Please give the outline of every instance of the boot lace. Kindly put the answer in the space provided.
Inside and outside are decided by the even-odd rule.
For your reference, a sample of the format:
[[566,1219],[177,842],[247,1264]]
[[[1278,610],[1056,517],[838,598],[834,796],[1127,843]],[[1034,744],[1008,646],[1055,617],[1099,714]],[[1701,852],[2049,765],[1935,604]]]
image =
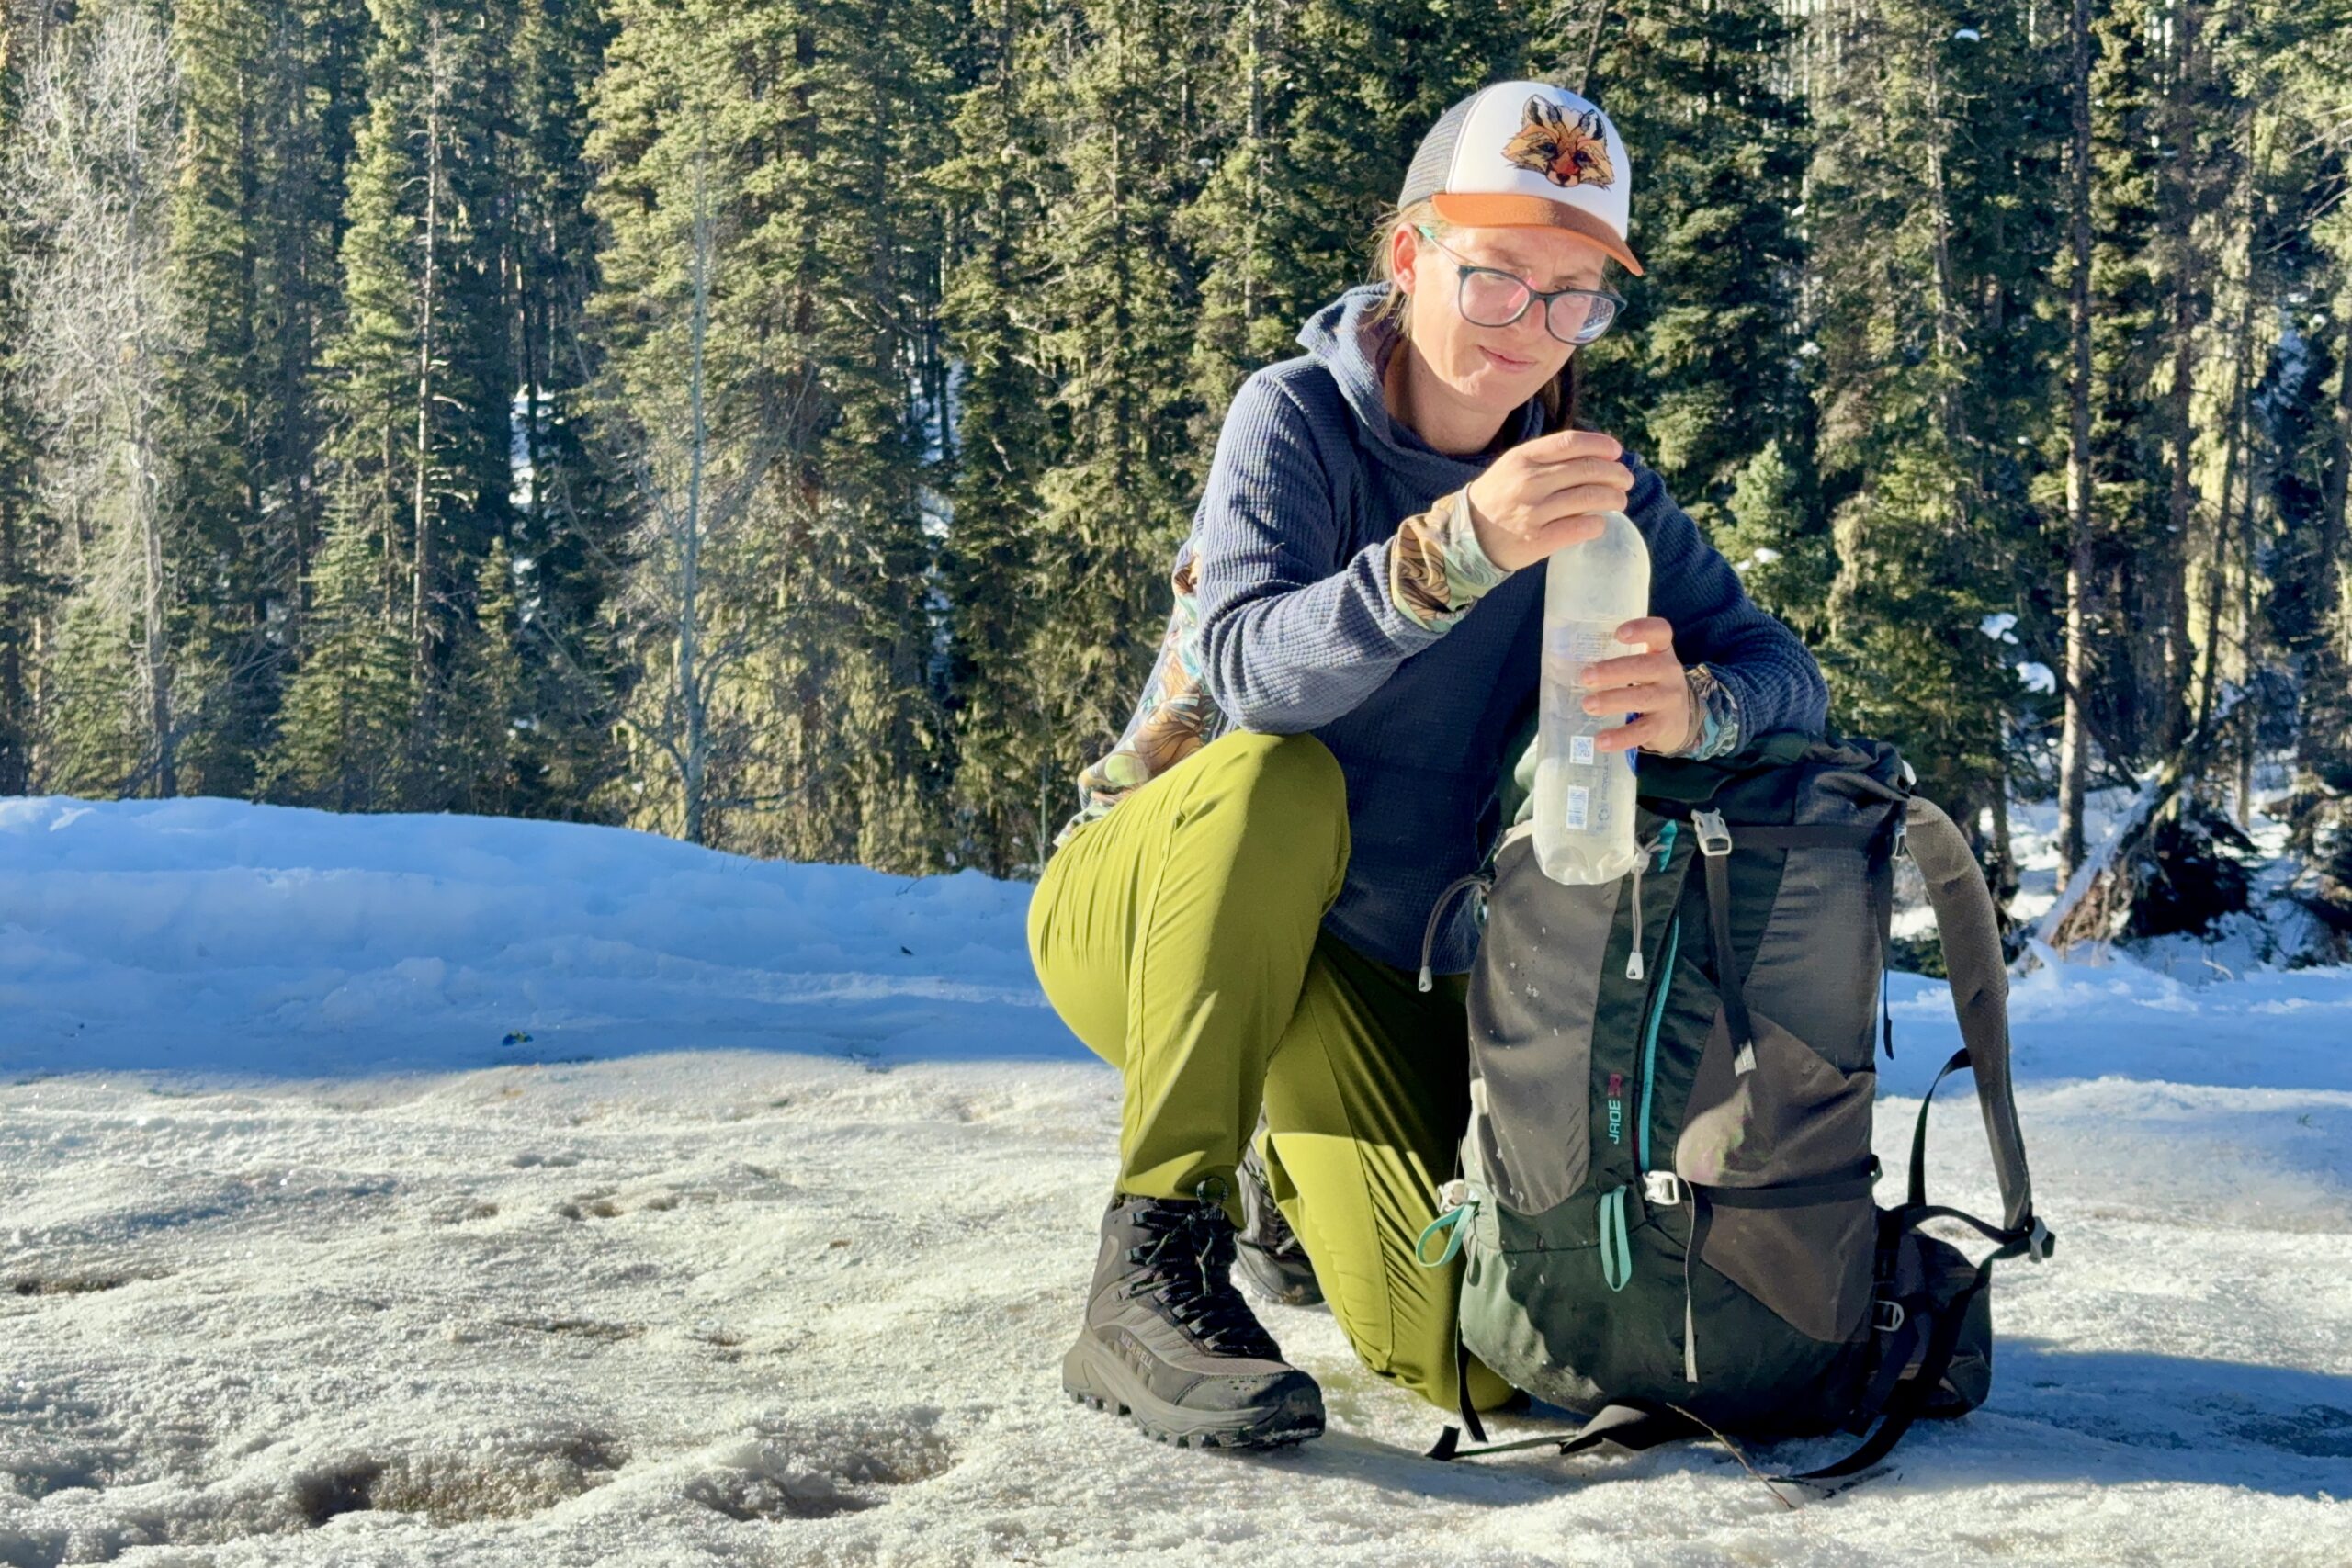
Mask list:
[[1140,1209],[1134,1219],[1148,1238],[1129,1250],[1128,1258],[1146,1271],[1127,1288],[1130,1297],[1154,1292],[1160,1311],[1205,1348],[1221,1355],[1280,1360],[1280,1349],[1254,1316],[1228,1276],[1235,1252],[1235,1234],[1224,1213],[1211,1205],[1170,1202]]

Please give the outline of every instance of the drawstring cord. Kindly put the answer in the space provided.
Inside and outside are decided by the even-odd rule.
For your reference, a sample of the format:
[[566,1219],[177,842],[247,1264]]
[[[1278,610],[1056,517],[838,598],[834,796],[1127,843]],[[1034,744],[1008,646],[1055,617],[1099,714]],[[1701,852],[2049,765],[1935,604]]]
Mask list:
[[1664,871],[1670,859],[1672,846],[1677,836],[1678,823],[1670,819],[1665,823],[1657,838],[1640,846],[1640,855],[1632,871],[1632,895],[1633,935],[1625,974],[1627,980],[1639,981],[1645,977],[1645,966],[1643,955],[1644,926],[1642,908],[1642,885],[1653,852],[1658,856],[1656,870]]
[[1430,962],[1442,915],[1461,890],[1473,885],[1488,886],[1488,879],[1483,872],[1475,872],[1458,878],[1445,887],[1433,906],[1425,927],[1417,989],[1425,993],[1432,990],[1433,979]]

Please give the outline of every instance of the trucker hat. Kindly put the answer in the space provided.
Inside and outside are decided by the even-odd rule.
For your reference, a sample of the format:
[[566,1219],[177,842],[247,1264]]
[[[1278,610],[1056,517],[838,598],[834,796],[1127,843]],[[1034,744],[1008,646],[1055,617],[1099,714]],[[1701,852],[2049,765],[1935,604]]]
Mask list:
[[1425,137],[1408,167],[1397,205],[1402,208],[1428,197],[1445,221],[1464,226],[1550,226],[1568,230],[1592,242],[1638,276],[1644,270],[1628,246],[1630,161],[1617,130],[1597,105],[1555,85],[1529,79],[1491,84],[1452,106]]

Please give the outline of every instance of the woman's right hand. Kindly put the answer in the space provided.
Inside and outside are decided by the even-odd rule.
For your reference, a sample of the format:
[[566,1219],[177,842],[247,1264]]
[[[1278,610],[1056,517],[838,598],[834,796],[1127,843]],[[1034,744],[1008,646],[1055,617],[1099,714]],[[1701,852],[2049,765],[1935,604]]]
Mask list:
[[1480,547],[1494,564],[1510,571],[1544,559],[1563,547],[1599,536],[1606,511],[1624,511],[1633,481],[1631,471],[1621,460],[1623,445],[1603,433],[1570,429],[1552,433],[1520,444],[1501,455],[1466,488],[1470,514]]

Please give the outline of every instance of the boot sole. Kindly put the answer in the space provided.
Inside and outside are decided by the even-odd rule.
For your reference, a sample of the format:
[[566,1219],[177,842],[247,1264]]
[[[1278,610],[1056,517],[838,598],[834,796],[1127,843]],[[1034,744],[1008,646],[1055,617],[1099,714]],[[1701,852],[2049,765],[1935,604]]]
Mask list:
[[1318,1392],[1309,1382],[1263,1405],[1234,1411],[1203,1412],[1173,1404],[1146,1391],[1120,1360],[1088,1337],[1084,1337],[1065,1355],[1062,1384],[1073,1401],[1132,1420],[1138,1429],[1156,1441],[1181,1448],[1276,1448],[1319,1437],[1326,1427]]

